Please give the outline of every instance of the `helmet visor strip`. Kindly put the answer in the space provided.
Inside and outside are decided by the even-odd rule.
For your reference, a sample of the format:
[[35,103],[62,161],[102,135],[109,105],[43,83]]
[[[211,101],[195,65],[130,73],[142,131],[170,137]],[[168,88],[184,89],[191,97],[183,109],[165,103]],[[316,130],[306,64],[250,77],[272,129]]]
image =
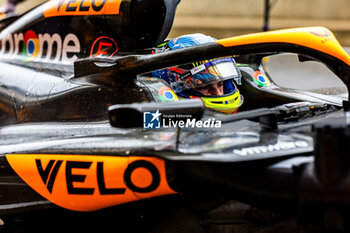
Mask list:
[[200,88],[211,84],[230,79],[234,79],[238,85],[241,81],[241,75],[233,58],[226,57],[224,58],[220,58],[209,61],[201,64],[189,70],[187,70],[180,75],[179,72],[175,83],[171,83],[172,88],[177,92],[181,92],[187,90],[195,88]]

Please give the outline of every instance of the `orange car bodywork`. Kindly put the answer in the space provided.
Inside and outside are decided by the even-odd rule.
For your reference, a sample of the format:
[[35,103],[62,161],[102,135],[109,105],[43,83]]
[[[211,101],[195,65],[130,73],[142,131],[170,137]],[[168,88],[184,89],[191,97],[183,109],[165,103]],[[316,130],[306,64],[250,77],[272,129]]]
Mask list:
[[306,27],[304,28],[298,28],[278,30],[267,32],[257,33],[233,37],[216,41],[219,44],[226,47],[232,47],[246,45],[256,44],[279,43],[286,43],[298,45],[302,46],[322,52],[328,54],[341,60],[348,65],[350,65],[350,56],[346,53],[333,34],[333,33],[326,28],[322,27]]
[[48,200],[57,205],[71,210],[80,211],[91,211],[130,202],[153,197],[175,193],[167,183],[164,160],[152,157],[135,157],[131,156],[127,157],[80,155],[15,154],[5,155],[9,163],[16,173],[34,190]]
[[46,4],[46,8],[44,11],[44,17],[48,18],[49,17],[61,16],[84,15],[108,15],[115,14],[115,15],[119,14],[120,6],[122,0],[81,0],[73,1],[65,0],[61,1],[57,0],[52,0]]

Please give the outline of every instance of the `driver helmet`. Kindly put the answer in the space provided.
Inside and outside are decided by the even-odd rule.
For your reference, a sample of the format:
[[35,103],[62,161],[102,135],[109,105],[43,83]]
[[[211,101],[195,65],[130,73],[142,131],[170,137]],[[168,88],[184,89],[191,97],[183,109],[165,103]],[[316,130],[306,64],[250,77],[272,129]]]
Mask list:
[[[241,74],[237,67],[236,63],[232,57],[224,57],[215,59],[202,61],[158,70],[152,72],[152,76],[164,79],[171,87],[177,95],[183,98],[197,98],[201,99],[206,107],[213,110],[229,114],[236,113],[238,109],[243,103],[243,96],[241,96],[236,84],[241,85]],[[183,48],[215,41],[216,39],[206,35],[196,33],[175,38],[158,46],[154,52],[156,53]]]

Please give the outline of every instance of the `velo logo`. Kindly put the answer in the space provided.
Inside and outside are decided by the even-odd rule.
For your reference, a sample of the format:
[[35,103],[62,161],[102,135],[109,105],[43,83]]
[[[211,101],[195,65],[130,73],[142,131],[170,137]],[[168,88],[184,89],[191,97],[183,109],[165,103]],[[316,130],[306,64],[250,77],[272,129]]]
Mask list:
[[120,156],[83,155],[51,154],[10,154],[5,156],[12,168],[20,178],[38,193],[51,202],[67,209],[78,211],[92,211],[147,198],[175,193],[168,185],[166,176],[165,161],[154,157]]
[[120,7],[122,0],[53,0],[49,1],[45,4],[44,17],[68,16],[77,15],[90,15],[88,16],[95,15],[118,15],[119,13]]

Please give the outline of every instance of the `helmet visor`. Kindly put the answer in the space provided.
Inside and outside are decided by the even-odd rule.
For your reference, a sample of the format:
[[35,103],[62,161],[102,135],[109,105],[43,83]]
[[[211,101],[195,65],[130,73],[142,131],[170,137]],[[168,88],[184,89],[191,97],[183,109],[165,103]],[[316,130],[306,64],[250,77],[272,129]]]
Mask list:
[[239,85],[240,83],[241,75],[233,58],[226,57],[212,60],[198,65],[191,69],[184,69],[174,68],[177,70],[173,70],[178,74],[176,82],[171,83],[172,88],[176,93],[195,88],[203,87],[213,83],[230,79],[234,79]]

